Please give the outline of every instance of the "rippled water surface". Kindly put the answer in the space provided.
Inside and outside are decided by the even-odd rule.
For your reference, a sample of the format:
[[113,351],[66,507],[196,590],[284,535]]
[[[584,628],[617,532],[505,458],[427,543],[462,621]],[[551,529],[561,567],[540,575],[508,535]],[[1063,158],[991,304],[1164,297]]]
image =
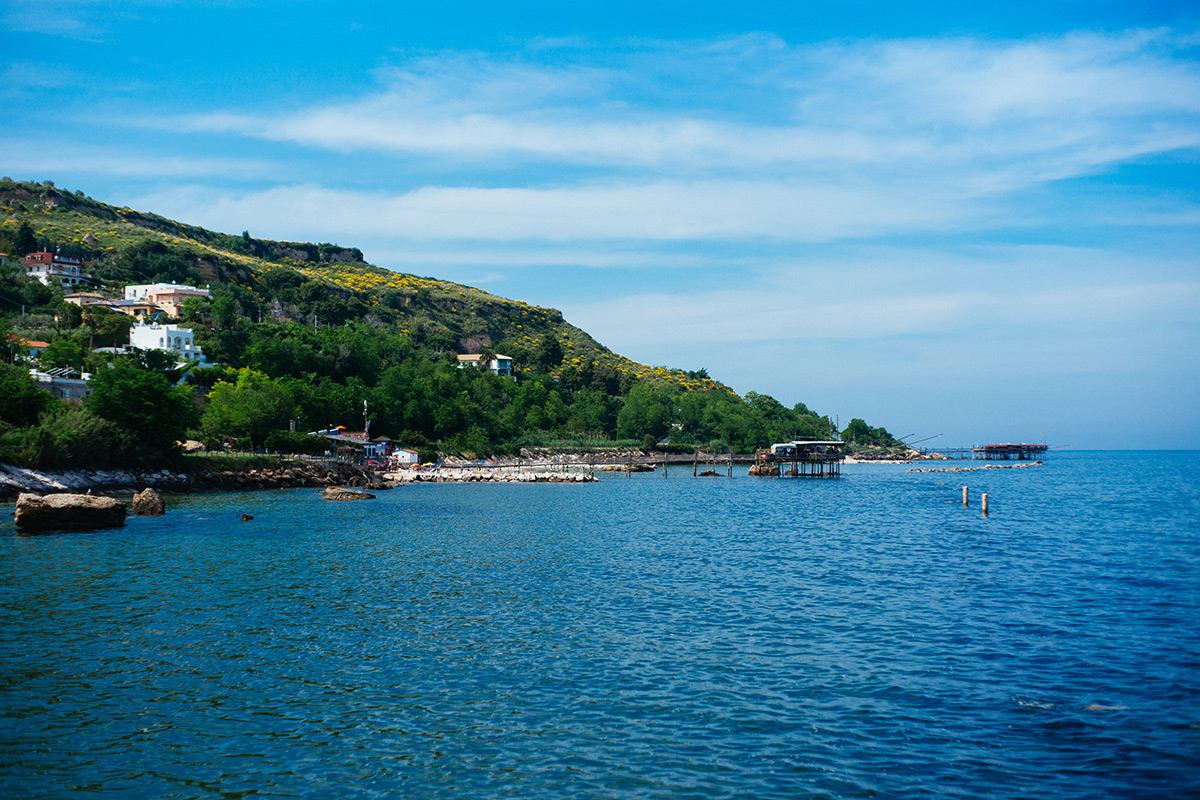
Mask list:
[[[424,485],[399,488],[366,503],[329,503],[312,490],[174,497],[164,518],[134,518],[120,531],[31,536],[0,529],[0,797],[94,797],[781,798],[814,797],[1176,797],[1200,793],[1200,453],[1053,453],[1044,467],[958,474],[910,474],[905,466],[848,466],[840,480],[693,478],[689,470],[580,485]],[[984,519],[976,502],[987,491],[992,514]],[[960,506],[963,484],[971,486],[971,507]]]

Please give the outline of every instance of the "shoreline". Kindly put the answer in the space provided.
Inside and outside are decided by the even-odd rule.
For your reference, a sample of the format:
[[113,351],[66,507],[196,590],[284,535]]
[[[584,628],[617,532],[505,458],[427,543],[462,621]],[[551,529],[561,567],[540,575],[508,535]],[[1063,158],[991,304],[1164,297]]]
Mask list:
[[[149,487],[164,493],[188,493],[230,491],[253,491],[293,488],[319,488],[338,486],[380,489],[419,483],[595,483],[597,471],[620,471],[644,461],[646,454],[639,451],[527,454],[523,457],[502,457],[483,463],[450,457],[433,470],[405,469],[383,472],[345,462],[317,463],[298,459],[281,460],[278,466],[243,470],[202,470],[194,472],[146,469],[78,470],[48,471],[0,464],[0,503],[14,503],[19,494],[87,493],[110,494],[135,493]],[[936,458],[877,458],[848,456],[844,464],[900,465],[943,460]],[[935,470],[925,469],[911,471],[970,471],[986,467],[953,467]],[[679,466],[692,463],[681,459]],[[726,464],[718,459],[710,463]]]
[[237,471],[202,470],[195,472],[174,472],[170,470],[75,470],[57,471],[35,470],[0,463],[0,502],[13,503],[21,493],[47,494],[70,493],[123,494],[138,492],[146,488],[171,494],[217,491],[250,491],[291,488],[320,488],[337,485],[381,488],[381,481],[378,475],[351,464],[340,462],[330,467],[301,461],[285,461],[275,467]]

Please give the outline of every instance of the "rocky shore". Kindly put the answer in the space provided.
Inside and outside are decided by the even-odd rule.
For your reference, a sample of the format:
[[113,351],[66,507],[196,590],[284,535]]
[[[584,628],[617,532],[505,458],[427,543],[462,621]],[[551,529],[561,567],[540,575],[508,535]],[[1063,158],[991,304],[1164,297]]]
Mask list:
[[329,465],[289,460],[276,467],[243,471],[201,471],[189,473],[165,471],[137,471],[129,470],[46,472],[0,464],[0,502],[12,502],[23,492],[39,494],[96,492],[101,493],[134,492],[147,488],[170,493],[217,491],[246,491],[308,487],[349,486],[377,489],[387,488],[380,475],[351,464],[339,462]]
[[578,469],[567,469],[556,471],[541,469],[502,467],[445,467],[427,471],[402,470],[388,473],[383,476],[386,481],[393,484],[448,482],[462,483],[479,482],[504,483],[581,483],[594,482],[598,480],[590,471]]

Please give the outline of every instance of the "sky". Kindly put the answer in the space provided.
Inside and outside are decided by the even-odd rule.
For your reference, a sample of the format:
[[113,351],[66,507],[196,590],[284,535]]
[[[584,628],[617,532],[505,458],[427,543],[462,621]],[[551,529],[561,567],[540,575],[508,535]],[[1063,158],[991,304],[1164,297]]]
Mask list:
[[835,2],[312,2],[305,0],[8,0],[0,9],[0,172],[236,235],[359,246],[368,262],[554,308],[615,351],[642,363],[707,371],[742,394],[752,390],[847,421],[856,417],[929,447],[1032,440],[1070,448],[1200,448],[1200,5],[1180,2],[899,3]]

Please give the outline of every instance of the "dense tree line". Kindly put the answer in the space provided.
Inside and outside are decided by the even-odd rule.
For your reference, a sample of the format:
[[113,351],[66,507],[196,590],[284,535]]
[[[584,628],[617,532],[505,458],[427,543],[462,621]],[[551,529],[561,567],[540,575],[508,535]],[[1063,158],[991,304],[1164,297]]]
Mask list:
[[[305,432],[339,426],[383,436],[424,451],[484,454],[512,452],[529,445],[590,446],[615,443],[743,451],[781,441],[838,436],[832,421],[799,403],[789,408],[767,395],[749,392],[743,398],[712,382],[704,369],[662,378],[667,371],[619,368],[603,349],[571,348],[558,311],[511,305],[437,318],[431,313],[455,302],[430,297],[426,288],[372,295],[336,287],[286,267],[272,267],[240,280],[216,280],[211,298],[187,300],[179,324],[194,328],[196,342],[218,366],[178,368],[165,353],[101,354],[95,348],[127,345],[132,318],[112,311],[65,304],[61,288],[45,286],[12,268],[0,275],[0,357],[11,364],[19,358],[8,333],[48,341],[40,364],[92,372],[91,396],[81,404],[64,404],[37,389],[24,369],[6,365],[0,373],[0,460],[47,467],[164,463],[177,456],[179,440],[198,437],[213,447],[225,444],[290,451],[321,448],[325,442]],[[124,284],[158,282],[203,283],[196,259],[160,240],[141,240],[94,259],[93,272],[115,291]],[[334,246],[270,242],[199,231],[235,251],[276,261],[284,257],[320,261],[361,259],[361,252]],[[0,230],[0,247],[14,254],[75,245],[39,240],[27,222]],[[468,340],[486,359],[500,352],[513,357],[518,368],[512,378],[458,363],[455,356]],[[855,418],[845,432],[845,440],[865,444],[895,444],[888,432]],[[541,333],[512,321],[513,314],[538,316]]]
[[[370,432],[419,449],[485,454],[514,451],[522,446],[566,441],[655,443],[661,440],[704,448],[743,450],[777,441],[833,434],[829,420],[800,405],[790,409],[768,396],[750,392],[744,399],[724,390],[684,391],[674,386],[632,381],[588,362],[566,370],[546,359],[514,378],[457,363],[452,353],[439,355],[418,348],[404,334],[359,323],[313,330],[293,323],[250,323],[242,319],[231,329],[196,328],[199,341],[221,354],[222,367],[193,367],[177,387],[171,361],[158,351],[103,359],[92,353],[83,364],[95,370],[88,399],[74,409],[35,389],[24,369],[5,365],[0,392],[0,457],[12,462],[45,466],[77,466],[123,462],[155,463],[169,459],[176,441],[195,436],[214,446],[232,440],[248,447],[294,450],[305,448],[304,440],[282,434],[293,429],[302,433],[339,425],[360,431],[369,419]],[[79,359],[86,324],[57,338],[60,360]],[[555,347],[541,342],[537,349],[553,354]]]

